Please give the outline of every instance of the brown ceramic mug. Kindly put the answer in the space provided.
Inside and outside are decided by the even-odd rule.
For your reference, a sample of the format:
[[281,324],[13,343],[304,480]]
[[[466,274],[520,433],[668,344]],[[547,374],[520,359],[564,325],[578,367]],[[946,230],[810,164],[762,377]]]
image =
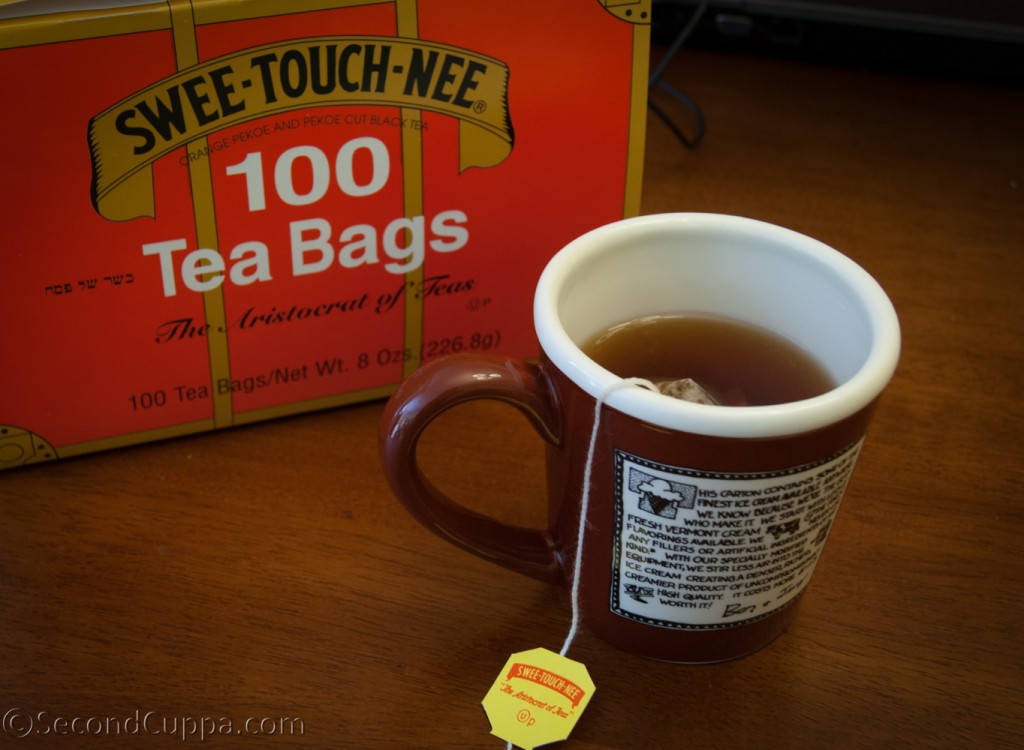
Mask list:
[[[749,219],[709,214],[664,214],[627,219],[595,230],[571,242],[551,260],[537,283],[533,318],[541,349],[539,364],[481,355],[458,355],[423,366],[403,383],[387,404],[381,427],[381,454],[386,475],[397,498],[428,530],[486,559],[555,584],[572,579],[585,472],[591,466],[578,601],[583,624],[612,645],[647,657],[680,662],[715,662],[745,655],[767,644],[784,631],[812,574],[849,479],[877,399],[895,371],[901,341],[896,313],[882,289],[863,269],[833,249],[797,233]],[[731,407],[685,402],[638,387],[615,388],[621,379],[584,355],[579,346],[601,331],[632,318],[668,314],[722,317],[757,325],[790,339],[822,364],[837,385],[823,395],[785,404]],[[479,398],[500,399],[522,410],[546,444],[549,529],[520,529],[463,508],[427,480],[416,462],[416,444],[424,428],[445,409]],[[590,434],[600,401],[599,428],[591,451]]]

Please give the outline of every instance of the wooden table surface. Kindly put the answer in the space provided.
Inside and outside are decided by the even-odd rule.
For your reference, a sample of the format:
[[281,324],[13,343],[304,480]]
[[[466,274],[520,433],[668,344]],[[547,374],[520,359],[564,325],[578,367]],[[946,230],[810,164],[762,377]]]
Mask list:
[[[900,315],[905,340],[901,365],[878,412],[824,556],[792,628],[756,655],[711,667],[653,663],[614,650],[584,631],[576,639],[571,655],[588,665],[599,691],[570,740],[563,746],[581,748],[1010,748],[1024,745],[1024,97],[1014,89],[686,50],[668,71],[667,78],[700,104],[708,121],[707,137],[696,150],[683,149],[660,120],[649,120],[644,213],[684,210],[743,214],[812,234],[863,264],[887,289]],[[76,718],[85,731],[107,716],[148,720],[148,729],[201,740],[191,732],[217,735],[229,719],[237,730],[247,718],[285,720],[265,723],[263,736],[207,736],[204,741],[246,747],[499,748],[479,703],[510,653],[540,646],[558,649],[570,624],[560,591],[466,555],[422,529],[392,500],[377,463],[381,401],[8,472],[0,476],[0,711],[8,739],[35,720],[25,747],[181,747],[182,738],[55,737]],[[496,404],[478,404],[454,412],[432,428],[423,447],[423,463],[467,506],[487,508],[501,518],[538,526],[544,520],[541,442],[517,413]]]

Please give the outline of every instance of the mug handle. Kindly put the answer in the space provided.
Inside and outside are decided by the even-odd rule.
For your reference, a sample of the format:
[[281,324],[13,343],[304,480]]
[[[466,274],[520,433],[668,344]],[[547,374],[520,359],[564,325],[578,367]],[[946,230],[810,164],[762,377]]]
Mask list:
[[539,365],[491,355],[460,354],[433,361],[414,371],[398,388],[388,402],[382,415],[379,445],[385,475],[396,497],[421,524],[444,539],[474,554],[523,574],[551,583],[561,581],[562,571],[550,532],[510,525],[468,509],[452,500],[425,477],[417,463],[416,447],[423,430],[441,413],[461,403],[478,399],[495,399],[510,404],[522,413],[546,442],[557,447],[561,441],[561,423],[555,394],[550,382]]

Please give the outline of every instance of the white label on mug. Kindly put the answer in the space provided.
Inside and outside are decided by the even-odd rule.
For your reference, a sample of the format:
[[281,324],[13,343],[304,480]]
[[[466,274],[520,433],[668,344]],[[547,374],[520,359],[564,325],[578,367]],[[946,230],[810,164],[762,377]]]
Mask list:
[[861,446],[861,441],[819,463],[768,473],[712,473],[661,464],[615,450],[616,518],[610,610],[624,617],[666,628],[702,630],[726,628],[766,617],[792,601],[807,585],[827,538]]

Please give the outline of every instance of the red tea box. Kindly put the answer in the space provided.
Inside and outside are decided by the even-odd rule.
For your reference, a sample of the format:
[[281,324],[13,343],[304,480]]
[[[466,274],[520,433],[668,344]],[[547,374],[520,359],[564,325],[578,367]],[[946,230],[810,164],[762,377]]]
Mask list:
[[547,259],[567,241],[591,228],[639,212],[651,0],[294,0],[189,0],[71,3],[26,0],[0,5],[0,53],[2,244],[0,248],[0,467],[5,468],[384,397],[412,370],[434,357],[483,350],[526,358],[536,353],[531,310],[532,289]]

